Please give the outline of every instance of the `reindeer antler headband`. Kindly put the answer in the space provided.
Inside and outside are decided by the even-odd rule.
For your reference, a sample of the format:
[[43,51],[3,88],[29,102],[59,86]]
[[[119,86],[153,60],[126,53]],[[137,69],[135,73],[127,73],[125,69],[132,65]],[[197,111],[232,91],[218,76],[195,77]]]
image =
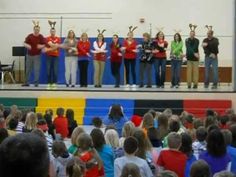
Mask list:
[[34,27],[41,27],[39,25],[39,21],[32,20]]
[[137,26],[133,27],[134,26],[129,26],[129,32],[133,32],[132,33],[138,28]]
[[102,36],[103,34],[106,30],[107,29],[103,29],[102,31],[99,29],[97,30],[99,35],[101,34]]
[[197,27],[197,25],[191,24],[189,24],[189,26],[190,30],[195,32],[195,30]]
[[53,22],[53,21],[48,20],[48,22],[52,30],[53,29],[54,30],[55,29],[56,21]]
[[213,26],[211,25],[205,25],[206,28],[210,31],[212,31]]

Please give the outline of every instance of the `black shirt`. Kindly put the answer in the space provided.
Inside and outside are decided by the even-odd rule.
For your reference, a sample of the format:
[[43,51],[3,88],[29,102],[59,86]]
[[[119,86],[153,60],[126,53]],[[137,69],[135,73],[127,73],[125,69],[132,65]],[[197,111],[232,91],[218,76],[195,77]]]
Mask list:
[[207,43],[208,45],[205,47],[203,47],[204,51],[204,52],[207,57],[212,53],[216,55],[219,53],[218,47],[219,43],[218,39],[214,37],[212,39],[206,38],[203,40],[203,43]]

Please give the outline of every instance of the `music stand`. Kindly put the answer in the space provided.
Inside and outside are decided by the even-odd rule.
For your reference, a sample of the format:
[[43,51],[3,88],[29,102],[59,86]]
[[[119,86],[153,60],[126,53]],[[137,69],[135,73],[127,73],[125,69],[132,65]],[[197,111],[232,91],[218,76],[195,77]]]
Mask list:
[[13,46],[12,49],[12,56],[18,56],[19,58],[19,74],[18,72],[19,76],[19,82],[21,82],[21,64],[20,59],[21,61],[20,57],[24,56],[24,58],[26,54],[26,50],[24,46]]

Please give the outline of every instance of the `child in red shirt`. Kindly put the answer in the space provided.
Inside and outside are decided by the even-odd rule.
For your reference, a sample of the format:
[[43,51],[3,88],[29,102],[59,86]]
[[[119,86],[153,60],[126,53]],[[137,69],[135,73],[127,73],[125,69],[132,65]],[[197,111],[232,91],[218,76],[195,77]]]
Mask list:
[[75,152],[75,156],[78,156],[81,161],[85,163],[85,170],[84,177],[100,177],[105,175],[103,166],[102,161],[99,156],[97,152],[92,146],[92,139],[89,134],[83,133],[81,134],[80,134],[77,140],[78,149],[76,153]]
[[57,111],[57,116],[54,120],[53,123],[56,129],[56,133],[60,134],[62,138],[66,138],[67,137],[69,133],[68,128],[68,121],[66,117],[64,117],[64,109],[62,108],[58,108]]
[[179,149],[181,145],[182,139],[181,141],[181,136],[175,132],[173,132],[168,135],[168,143],[169,149],[161,151],[158,159],[157,164],[159,166],[160,170],[170,170],[175,172],[178,176],[179,177],[184,177],[185,172],[185,168],[187,160],[187,156],[183,153],[179,151]]

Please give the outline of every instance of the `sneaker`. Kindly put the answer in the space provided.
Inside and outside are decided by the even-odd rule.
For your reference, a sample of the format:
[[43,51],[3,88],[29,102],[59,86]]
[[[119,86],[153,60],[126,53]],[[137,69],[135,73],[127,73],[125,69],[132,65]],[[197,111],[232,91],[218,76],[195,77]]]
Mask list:
[[174,87],[178,89],[179,87],[179,85],[177,85]]
[[57,86],[58,85],[54,83],[52,84],[51,85],[52,88],[56,88]]
[[174,88],[176,86],[172,85],[171,84],[170,88]]
[[211,89],[217,89],[217,85],[212,85]]
[[39,87],[38,86],[37,82],[36,84],[34,84],[35,87]]
[[69,84],[66,84],[66,87],[69,87]]
[[27,83],[25,83],[20,86],[24,87],[28,87],[31,86]]
[[128,88],[131,86],[128,84],[126,84],[125,87]]
[[75,85],[71,85],[71,87],[75,87]]
[[193,89],[197,89],[198,87],[199,86],[195,85],[194,84]]
[[145,85],[141,84],[140,83],[139,88],[143,88],[144,86]]
[[205,87],[206,89],[210,86],[208,85],[204,85],[204,89]]
[[189,86],[186,88],[191,89],[191,85],[187,85]]
[[164,85],[161,85],[160,88],[164,88]]
[[120,86],[119,85],[115,85],[114,88],[119,88]]
[[152,88],[152,85],[147,85],[146,88]]
[[130,87],[135,88],[136,88],[136,84],[134,84]]

